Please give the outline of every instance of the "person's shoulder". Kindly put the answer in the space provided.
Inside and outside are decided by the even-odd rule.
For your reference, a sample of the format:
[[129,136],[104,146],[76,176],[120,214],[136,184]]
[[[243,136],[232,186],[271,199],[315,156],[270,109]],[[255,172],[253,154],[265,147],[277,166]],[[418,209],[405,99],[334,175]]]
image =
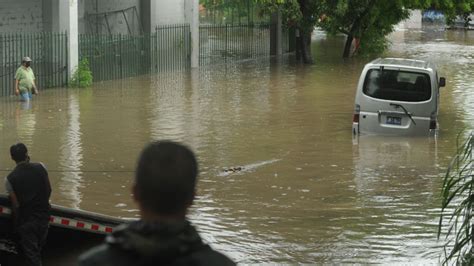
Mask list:
[[22,66],[21,66],[17,68],[15,75],[16,76],[20,75],[22,72]]
[[12,181],[10,180],[16,178],[17,175],[18,177],[18,169],[16,167],[6,176],[6,180]]
[[133,265],[133,261],[128,255],[124,253],[119,250],[113,248],[106,244],[102,244],[87,251],[81,255],[78,259],[78,266],[94,266],[99,265],[108,266],[117,265],[115,266],[126,265]]
[[30,165],[34,168],[39,170],[47,172],[47,168],[46,167],[42,162],[30,162],[29,165]]

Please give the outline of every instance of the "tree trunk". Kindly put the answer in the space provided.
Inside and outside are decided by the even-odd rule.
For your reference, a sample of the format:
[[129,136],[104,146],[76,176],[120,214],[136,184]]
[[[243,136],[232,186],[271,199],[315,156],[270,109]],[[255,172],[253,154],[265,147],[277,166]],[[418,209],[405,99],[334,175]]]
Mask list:
[[301,61],[305,64],[313,64],[314,62],[311,51],[311,33],[303,33],[301,29],[299,29],[299,37],[297,34],[296,41],[296,60]]
[[350,57],[351,48],[352,44],[354,38],[352,34],[348,34],[346,39],[345,48],[344,46],[343,58],[347,58]]
[[[312,27],[311,29],[305,28],[301,28],[300,26],[299,33],[299,38],[297,38],[297,44],[296,42],[297,49],[299,49],[301,53],[301,56],[303,63],[308,64],[312,64],[314,63],[311,52],[311,41]],[[303,16],[303,18],[308,18],[312,16],[311,12],[308,7],[309,3],[310,0],[298,0],[298,2],[300,6],[300,10]]]
[[301,34],[301,39],[300,37],[301,44],[302,50],[301,48],[302,54],[303,63],[308,64],[313,64],[314,62],[312,57],[311,48],[311,33],[306,33],[306,32]]
[[355,19],[347,36],[343,54],[343,58],[347,58],[350,57],[351,53],[351,48],[354,37],[354,35],[358,32],[360,27],[361,27],[362,20],[368,15],[369,15],[371,11],[375,4],[376,0],[371,0],[364,11],[360,14],[360,16]]

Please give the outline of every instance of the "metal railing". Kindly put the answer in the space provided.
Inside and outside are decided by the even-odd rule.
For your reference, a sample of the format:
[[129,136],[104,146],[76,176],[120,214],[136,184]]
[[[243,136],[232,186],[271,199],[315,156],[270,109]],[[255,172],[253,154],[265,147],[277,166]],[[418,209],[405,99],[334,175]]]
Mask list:
[[200,49],[199,53],[200,61],[200,65],[206,65],[220,63],[226,63],[229,61],[248,59],[253,59],[270,55],[270,24],[252,24],[248,25],[200,25]]
[[68,82],[67,77],[67,35],[64,33],[0,33],[0,96],[10,95],[14,93],[14,81],[16,70],[20,67],[22,58],[28,56],[33,60],[31,67],[35,74],[37,86],[41,89],[44,88],[65,86]]
[[92,72],[94,81],[99,81],[123,78],[158,72],[176,70],[184,70],[190,68],[190,30],[189,25],[167,25],[156,28],[154,33],[146,35],[133,35],[111,34],[107,35],[85,34],[79,36],[79,40],[80,58],[87,58]]
[[152,35],[152,73],[175,70],[185,70],[190,69],[191,47],[191,38],[190,25],[187,24],[183,25],[173,25],[159,26],[155,28],[155,34]]
[[[95,81],[118,79],[152,73],[171,71],[182,71],[190,69],[191,46],[190,25],[169,25],[156,27],[153,33],[145,35],[137,35],[109,34],[105,35],[89,34],[79,34],[79,53],[80,59],[87,58]],[[68,82],[67,77],[67,33],[23,33],[21,34],[0,34],[0,96],[11,95],[14,89],[14,76],[21,62],[21,57],[28,56],[33,59],[32,67],[35,73],[37,85],[42,88],[66,86]],[[270,56],[270,24],[252,24],[248,25],[200,25],[200,43],[199,56],[201,66],[219,63],[224,63]],[[283,52],[291,52],[294,47],[294,39],[289,31],[284,31],[282,44]]]
[[296,46],[295,29],[293,28],[288,28],[284,27],[282,30],[282,52],[285,53],[290,53],[295,51],[296,50]]
[[80,60],[87,57],[94,81],[99,81],[123,78],[148,73],[147,62],[149,55],[148,51],[149,45],[149,36],[137,36],[117,34],[113,35],[80,34],[79,37],[79,46]]

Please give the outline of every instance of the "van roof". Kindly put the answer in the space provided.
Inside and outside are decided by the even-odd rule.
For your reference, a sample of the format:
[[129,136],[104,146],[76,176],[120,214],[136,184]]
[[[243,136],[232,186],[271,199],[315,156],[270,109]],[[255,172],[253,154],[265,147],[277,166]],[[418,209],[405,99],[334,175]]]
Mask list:
[[382,66],[382,65],[386,66],[403,67],[419,68],[426,69],[434,69],[434,65],[431,63],[426,61],[420,60],[401,58],[378,58],[369,63],[371,65],[378,65]]

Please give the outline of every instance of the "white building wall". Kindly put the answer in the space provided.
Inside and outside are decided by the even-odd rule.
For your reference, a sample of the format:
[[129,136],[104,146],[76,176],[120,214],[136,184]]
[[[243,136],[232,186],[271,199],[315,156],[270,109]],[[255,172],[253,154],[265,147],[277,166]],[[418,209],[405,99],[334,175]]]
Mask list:
[[[190,17],[186,15],[186,11],[190,9],[190,5],[189,0],[144,0],[151,2],[143,9],[143,0],[78,0],[79,23],[78,25],[80,33],[92,33],[92,29],[97,30],[96,25],[90,25],[86,19],[86,14],[109,12],[125,9],[131,7],[136,7],[137,12],[131,11],[125,12],[132,32],[135,34],[140,32],[142,27],[141,21],[143,21],[142,16],[148,16],[150,20],[144,19],[150,23],[149,28],[153,30],[155,26],[160,25],[178,24],[190,22]],[[0,0],[0,32],[34,32],[51,31],[56,32],[66,30],[67,16],[60,11],[65,9],[64,5],[67,5],[68,0]],[[110,29],[112,33],[129,33],[125,19],[121,13],[108,15]],[[108,33],[108,29],[104,19],[99,20],[99,28],[102,33]],[[143,25],[145,29],[148,26]]]
[[152,28],[158,25],[179,24],[187,22],[186,21],[185,11],[186,12],[185,0],[151,0],[152,2],[150,10],[152,18],[151,20]]
[[421,10],[411,10],[410,13],[410,17],[407,19],[399,23],[396,27],[396,28],[403,29],[421,29],[422,27],[422,14]]
[[42,7],[43,3],[42,0],[0,0],[0,32],[39,32],[43,31],[43,16]]

